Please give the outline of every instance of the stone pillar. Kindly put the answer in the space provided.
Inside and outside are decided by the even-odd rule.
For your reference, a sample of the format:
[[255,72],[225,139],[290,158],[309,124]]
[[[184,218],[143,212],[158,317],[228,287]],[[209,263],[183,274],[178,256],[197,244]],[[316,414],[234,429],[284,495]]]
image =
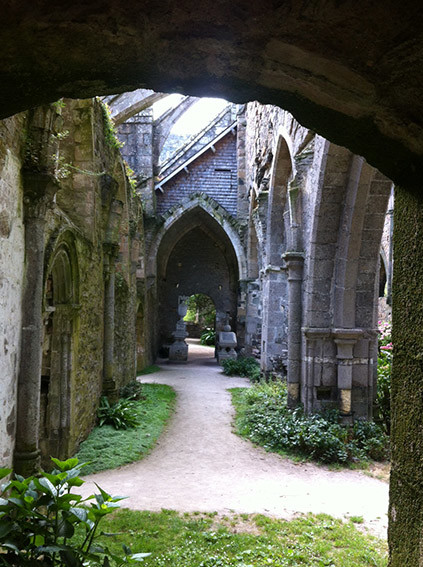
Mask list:
[[362,334],[362,329],[333,329],[334,341],[337,347],[337,381],[339,409],[343,423],[352,423],[352,392],[353,370],[353,348]]
[[393,268],[393,244],[394,222],[394,195],[392,191],[388,206],[387,214],[389,218],[389,245],[388,256],[387,281],[387,304],[392,306],[392,290]]
[[68,447],[70,424],[71,402],[70,393],[71,365],[71,347],[72,339],[71,324],[69,320],[63,324],[63,332],[61,336],[61,377],[60,400],[60,425],[61,433],[60,437],[59,458],[65,459],[68,455]]
[[17,415],[17,424],[14,460],[14,467],[16,472],[25,476],[36,472],[40,465],[39,434],[42,345],[42,306],[43,290],[45,217],[47,209],[52,203],[56,188],[50,175],[25,173],[23,177],[24,185],[25,260],[25,276],[22,301],[22,324],[20,364],[18,380]]
[[137,191],[140,195],[143,202],[143,210],[146,215],[151,216],[155,215],[156,205],[154,186],[153,159],[153,117],[151,108],[147,108],[129,119],[118,127],[118,137],[125,145],[120,149],[123,156],[137,177],[138,185]]
[[301,360],[301,348],[302,336],[301,332],[302,324],[302,287],[303,275],[304,255],[300,252],[286,252],[283,256],[287,266],[288,272],[288,365],[287,372],[288,394],[288,406],[292,408],[298,405],[300,400]]
[[114,359],[115,305],[115,261],[119,249],[118,245],[104,242],[103,247],[105,253],[104,262],[105,291],[104,296],[104,324],[103,379],[103,394],[107,396],[110,401],[115,401],[118,397],[114,375]]
[[423,557],[423,533],[422,529],[423,513],[423,437],[422,433],[423,413],[423,213],[423,193],[414,193],[401,188],[395,188],[394,224],[394,267],[393,290],[393,343],[394,347],[391,394],[391,441],[392,463],[390,479],[390,498],[388,538],[390,550],[390,567],[413,567],[422,565]]
[[286,270],[278,266],[268,266],[264,269],[262,278],[263,308],[263,317],[261,339],[261,369],[265,372],[275,372],[282,376],[286,376],[287,358],[287,316],[286,311],[287,297],[287,291]]

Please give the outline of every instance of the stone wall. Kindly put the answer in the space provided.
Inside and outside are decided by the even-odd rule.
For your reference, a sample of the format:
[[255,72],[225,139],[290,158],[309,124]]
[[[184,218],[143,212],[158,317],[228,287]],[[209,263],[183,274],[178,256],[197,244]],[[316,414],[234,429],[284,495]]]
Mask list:
[[[135,376],[136,314],[140,301],[137,297],[136,272],[143,241],[140,205],[128,182],[117,145],[110,136],[110,126],[99,103],[93,100],[69,101],[38,109],[0,123],[0,249],[2,300],[0,304],[4,355],[1,359],[0,450],[1,465],[11,466],[14,447],[16,468],[25,473],[36,467],[41,449],[43,465],[48,466],[50,454],[63,459],[72,455],[95,423],[97,406],[102,392],[112,394]],[[108,367],[107,352],[112,354],[112,367]],[[123,280],[126,284],[124,298],[121,292]]]
[[20,339],[22,284],[24,273],[23,193],[20,175],[22,151],[22,138],[21,134],[25,121],[25,115],[21,114],[0,123],[0,334],[1,338],[0,373],[0,466],[9,468],[12,464],[16,422],[16,380],[20,358]]

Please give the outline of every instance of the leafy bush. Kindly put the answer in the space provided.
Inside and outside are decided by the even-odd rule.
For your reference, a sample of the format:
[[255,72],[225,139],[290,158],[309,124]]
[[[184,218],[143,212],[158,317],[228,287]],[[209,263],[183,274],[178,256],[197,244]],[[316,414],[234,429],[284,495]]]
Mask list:
[[202,332],[200,339],[200,344],[208,346],[212,346],[215,345],[216,338],[216,334],[215,330],[211,329],[207,329]]
[[191,295],[186,302],[187,306],[187,313],[183,320],[190,322],[194,322],[200,325],[200,326],[213,327],[215,323],[216,311],[214,303],[210,297],[201,293]]
[[99,407],[97,413],[99,420],[99,426],[106,424],[113,425],[117,429],[125,429],[135,427],[139,424],[138,414],[136,405],[134,401],[123,398],[119,399],[116,403],[110,404],[109,400],[105,396],[101,398]]
[[[25,478],[16,474],[14,479],[2,485],[0,491],[0,565],[14,567],[33,567],[37,565],[47,567],[71,567],[96,566],[109,567],[136,563],[149,554],[131,554],[129,547],[123,546],[124,556],[119,556],[96,544],[97,532],[101,520],[117,508],[120,497],[112,497],[99,487],[100,494],[92,495],[84,499],[79,495],[71,493],[72,488],[83,485],[83,481],[79,476],[84,465],[79,463],[77,458],[61,461],[52,459],[57,468],[51,473],[41,473],[40,477],[32,476]],[[0,479],[10,474],[10,469],[0,469]]]
[[391,323],[379,321],[379,340],[378,357],[377,380],[377,395],[376,400],[379,416],[384,426],[386,433],[390,435],[391,415],[390,399],[391,393],[391,375],[392,365],[393,347],[391,339]]
[[286,384],[280,382],[262,383],[244,391],[241,402],[238,406],[237,426],[240,433],[260,445],[270,450],[290,452],[326,463],[344,463],[369,459],[381,460],[387,457],[388,449],[388,439],[380,427],[373,422],[358,421],[351,426],[342,425],[337,411],[333,410],[319,414],[305,415],[301,407],[292,410],[288,409]]
[[124,398],[132,400],[138,400],[145,399],[145,396],[143,392],[143,388],[141,383],[136,380],[132,380],[124,386],[120,388],[119,394],[121,398]]
[[222,361],[223,371],[224,375],[235,376],[241,376],[250,378],[254,382],[259,381],[260,377],[260,366],[257,360],[253,357],[244,357],[240,356],[237,360],[227,359]]

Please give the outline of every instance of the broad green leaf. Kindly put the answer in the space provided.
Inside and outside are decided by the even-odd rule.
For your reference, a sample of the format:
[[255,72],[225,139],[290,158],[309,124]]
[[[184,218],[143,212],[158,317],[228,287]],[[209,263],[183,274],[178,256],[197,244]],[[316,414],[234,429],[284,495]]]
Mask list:
[[130,555],[132,553],[130,548],[124,544],[122,544],[122,548],[124,552],[126,555]]
[[57,490],[49,479],[45,477],[41,477],[39,480],[39,484],[47,490],[51,495],[56,496],[57,494]]
[[12,531],[13,527],[12,523],[10,521],[4,522],[4,523],[0,521],[0,540],[2,539],[8,534]]
[[67,482],[69,487],[73,487],[74,486],[78,487],[83,485],[84,483],[84,482],[81,478],[77,477],[73,478],[69,478]]
[[75,530],[73,524],[66,520],[65,520],[60,523],[58,531],[58,535],[61,537],[69,538],[73,537]]
[[56,466],[62,471],[68,471],[78,465],[78,459],[74,457],[74,458],[67,459],[66,461],[61,461],[58,459],[51,457],[51,459]]
[[5,468],[0,468],[0,480],[4,478],[9,475],[12,471],[11,469]]
[[82,522],[86,522],[88,517],[88,513],[86,509],[83,508],[71,507],[69,511],[72,514]]
[[9,497],[9,502],[10,502],[21,508],[25,508],[25,505],[24,500],[18,498],[12,497],[10,499]]
[[45,538],[43,535],[39,534],[35,536],[34,541],[35,546],[40,547],[38,546],[43,546],[45,542]]

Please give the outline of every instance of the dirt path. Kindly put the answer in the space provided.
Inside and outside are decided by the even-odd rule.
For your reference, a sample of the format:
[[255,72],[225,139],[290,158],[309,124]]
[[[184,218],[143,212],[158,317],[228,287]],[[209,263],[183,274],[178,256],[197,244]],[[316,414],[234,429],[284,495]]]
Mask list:
[[153,382],[171,385],[177,392],[177,404],[175,414],[155,449],[146,459],[113,471],[107,471],[87,477],[83,490],[86,495],[94,490],[94,481],[110,493],[129,496],[123,505],[135,509],[156,511],[165,508],[181,511],[256,512],[287,518],[298,512],[327,513],[336,517],[363,516],[366,526],[376,535],[386,538],[388,495],[388,485],[357,471],[330,471],[325,468],[311,464],[296,464],[275,454],[268,453],[233,434],[231,426],[233,414],[228,388],[249,385],[246,379],[225,377],[211,357],[214,353],[210,348],[190,345],[190,357],[196,357],[186,365],[163,365],[161,372],[141,378],[143,382]]

